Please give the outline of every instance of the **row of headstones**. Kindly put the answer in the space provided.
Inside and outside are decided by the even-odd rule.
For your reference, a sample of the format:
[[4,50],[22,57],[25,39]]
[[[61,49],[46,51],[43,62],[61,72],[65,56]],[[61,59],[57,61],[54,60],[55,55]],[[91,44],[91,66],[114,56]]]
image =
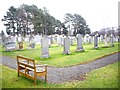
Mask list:
[[[31,35],[27,35],[24,39],[24,41],[28,43],[29,45],[28,44],[28,49],[33,48],[34,48],[35,44],[41,44],[41,42],[42,36],[38,35],[34,36],[35,35],[29,36]],[[48,36],[49,40],[49,48],[51,45],[52,44],[55,42],[58,42],[56,43],[60,46],[64,46],[64,38],[67,38],[65,36],[61,35],[50,35],[52,36]],[[87,33],[84,37],[84,39],[82,36],[82,42],[87,43],[94,43],[94,36],[89,36]],[[13,38],[12,42],[13,41],[18,42],[18,43],[22,43],[23,39],[22,36],[16,36],[11,38]],[[102,34],[99,38],[98,36],[98,42],[105,40],[107,37],[108,42],[110,42],[110,36],[107,36],[104,40],[104,36]],[[76,37],[70,36],[69,35],[70,41],[70,45],[74,45],[74,41],[76,41]],[[117,40],[114,36],[114,41]],[[8,40],[6,42],[10,41],[12,40]]]
[[[42,40],[41,44],[42,54],[42,58],[46,58],[50,57],[49,53],[49,49],[48,38],[47,37],[43,37]],[[63,54],[70,54],[70,39],[71,38],[67,37],[65,38],[64,39],[64,47]],[[77,36],[77,46],[76,50],[77,52],[82,51],[84,51],[82,44],[82,36],[83,35],[79,34]],[[99,48],[98,45],[98,35],[95,35],[94,38],[94,47],[95,49]],[[110,41],[111,43],[110,44],[112,48],[114,46],[113,41],[113,35],[111,35],[111,40]],[[107,41],[105,38],[105,45],[108,46],[106,43],[107,43]]]
[[[6,50],[6,51],[19,49],[20,50],[24,49],[23,48],[23,41],[27,42],[28,46],[28,49],[36,48],[35,47],[36,44],[41,44],[42,36],[38,35],[34,36],[34,35],[29,36],[31,35],[27,35],[24,39],[22,36],[9,36],[5,38],[5,42],[4,43]],[[57,42],[59,46],[63,46],[65,44],[63,42],[65,37],[59,36],[56,37],[55,35],[54,39],[52,36],[47,36],[49,40],[48,42],[49,44],[49,48],[51,45],[52,44],[56,41]],[[70,41],[71,39],[71,45],[73,45],[74,36],[73,38],[71,37]],[[19,44],[19,48],[17,48],[17,42]]]
[[[118,41],[118,36],[113,36],[113,34],[112,34],[110,35],[104,34],[106,35],[100,35],[98,38],[98,42],[104,42],[106,38],[108,43],[109,41],[110,43],[111,35],[112,35],[113,38],[113,41]],[[83,39],[83,42],[86,43],[94,43],[94,36],[90,36],[89,34],[86,34]]]
[[[23,38],[19,36],[18,37],[14,36],[16,37],[12,36],[7,36],[9,37],[6,37],[4,42],[5,50],[7,51],[18,50],[16,49],[22,50],[23,48],[23,39],[22,41]],[[33,37],[29,37],[31,38],[27,41],[29,42],[28,49],[33,48],[35,47],[35,43]],[[17,42],[19,45],[19,49],[17,46]]]
[[[28,37],[24,38],[24,41],[28,42],[28,49],[33,48],[35,48],[36,41],[37,43],[41,43],[42,36],[36,35],[36,37],[33,36],[29,37],[31,36],[26,36]],[[23,43],[22,42],[22,37],[20,36],[16,37],[10,36],[6,39],[6,46],[8,43],[8,48],[10,43],[15,44],[16,44],[17,41],[19,43],[19,47],[21,47],[18,49],[22,49],[23,45],[22,47]],[[58,44],[58,45],[63,46],[64,46],[64,39],[67,37],[63,36],[65,37],[61,36],[58,36],[54,38],[54,41],[56,38],[56,40]],[[70,39],[70,45],[73,45],[75,40],[77,39],[74,37],[69,37]],[[53,43],[53,38],[49,37],[48,36],[49,42],[49,48],[51,45],[51,43]],[[110,41],[110,38],[107,37],[107,34],[105,37],[105,43],[107,47],[107,42]],[[82,35],[81,37],[82,38],[81,41],[83,41]],[[13,46],[15,46],[14,44]]]

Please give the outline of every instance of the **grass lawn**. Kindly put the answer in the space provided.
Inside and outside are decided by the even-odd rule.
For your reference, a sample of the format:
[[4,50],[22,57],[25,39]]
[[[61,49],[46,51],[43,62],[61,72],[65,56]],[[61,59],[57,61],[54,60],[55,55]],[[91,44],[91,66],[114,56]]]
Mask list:
[[66,55],[62,54],[63,50],[63,47],[57,46],[57,44],[53,44],[51,47],[50,49],[49,47],[50,58],[45,59],[41,58],[41,49],[40,45],[37,45],[35,49],[28,50],[26,46],[26,45],[25,43],[24,50],[10,51],[4,51],[4,48],[1,49],[2,55],[10,56],[11,57],[16,58],[16,55],[23,55],[27,57],[34,58],[36,61],[36,63],[47,64],[50,66],[58,67],[62,67],[74,65],[83,63],[88,62],[100,57],[107,55],[111,53],[117,52],[118,50],[118,44],[116,41],[115,46],[115,47],[104,48],[103,45],[104,47],[104,43],[100,43],[99,45],[99,49],[93,49],[93,46],[95,45],[91,44],[83,44],[83,47],[85,51],[83,52],[75,52],[76,50],[76,44],[74,44],[74,45],[70,47],[71,54],[70,55]]
[[41,81],[37,80],[37,84],[35,87],[33,80],[31,80],[21,76],[19,77],[17,77],[17,71],[13,69],[11,69],[5,66],[1,65],[0,66],[2,69],[2,73],[0,73],[0,76],[2,76],[2,80],[1,79],[0,81],[2,81],[1,85],[2,83],[2,88],[118,88],[118,72],[120,72],[120,66],[118,70],[118,62],[120,65],[120,61],[117,62],[113,64],[111,64],[101,68],[88,73],[87,74],[86,80],[82,81],[77,81],[67,82],[60,84],[48,84],[43,81]]

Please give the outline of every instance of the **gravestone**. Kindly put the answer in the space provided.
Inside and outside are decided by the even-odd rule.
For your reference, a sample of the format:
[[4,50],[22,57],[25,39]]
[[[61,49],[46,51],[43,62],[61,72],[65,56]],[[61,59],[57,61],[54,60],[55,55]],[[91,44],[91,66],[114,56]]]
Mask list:
[[51,47],[51,36],[48,36],[48,39],[49,47]]
[[18,43],[21,42],[22,42],[22,36],[20,35],[18,35],[17,40],[18,38]]
[[2,37],[0,35],[0,44],[2,44]]
[[98,35],[95,35],[94,38],[94,48],[97,49],[98,47]]
[[32,49],[35,48],[35,38],[32,34],[29,39],[29,45],[28,49]]
[[70,39],[71,38],[67,37],[65,38],[64,39],[64,49],[63,54],[70,54]]
[[61,46],[64,46],[64,39],[67,37],[65,36],[61,36]]
[[41,40],[41,48],[42,54],[42,58],[49,58],[50,57],[49,52],[49,39],[46,37],[48,36],[44,36]]
[[113,41],[114,37],[113,34],[111,34],[110,39],[110,46],[113,47],[114,47],[114,43],[113,45],[114,39]]
[[7,51],[11,51],[16,50],[16,41],[15,37],[11,36],[8,36],[5,40],[5,50]]
[[108,47],[108,35],[106,34],[105,33],[104,40],[105,47]]
[[29,35],[26,35],[25,39],[23,40],[28,43],[29,41]]
[[74,45],[74,37],[71,36],[70,39],[70,45]]
[[103,42],[104,38],[104,36],[102,35],[100,35],[100,42]]
[[89,44],[93,43],[92,42],[92,38],[93,37],[89,36]]
[[19,50],[22,50],[23,48],[22,36],[20,35],[17,37],[19,46]]
[[89,43],[89,34],[86,34],[84,37],[84,43]]
[[60,36],[58,34],[57,39],[57,43],[60,47],[61,43],[60,40]]
[[51,44],[54,44],[54,37],[55,36],[51,35]]
[[81,34],[77,34],[76,39],[77,37],[77,46],[76,50],[77,52],[82,51],[84,51],[82,44],[82,35]]
[[37,44],[41,44],[41,40],[42,36],[40,36],[39,34],[35,36],[35,43]]

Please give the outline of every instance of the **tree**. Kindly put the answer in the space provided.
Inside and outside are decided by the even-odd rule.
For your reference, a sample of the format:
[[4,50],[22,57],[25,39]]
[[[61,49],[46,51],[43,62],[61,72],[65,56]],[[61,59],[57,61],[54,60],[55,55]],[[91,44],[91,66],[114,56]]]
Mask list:
[[[81,16],[77,14],[71,15],[73,14],[68,13],[67,12],[64,20],[66,21],[63,23],[67,24],[67,26],[69,29],[70,31],[70,25],[74,28],[74,35],[78,34],[79,33],[85,35],[86,34],[90,34],[90,29],[86,23],[85,19]],[[72,24],[70,24],[70,23],[71,23]]]
[[4,25],[6,26],[6,30],[7,34],[15,34],[13,35],[17,34],[15,33],[20,34],[24,36],[27,34],[33,33],[35,34],[40,33],[38,34],[42,33],[44,35],[50,35],[55,33],[56,32],[55,30],[56,26],[58,29],[61,29],[62,25],[61,27],[61,22],[53,17],[53,16],[50,15],[48,11],[45,7],[44,7],[43,11],[42,9],[38,9],[37,6],[33,5],[29,6],[29,5],[24,4],[19,7],[18,8],[10,7],[9,11],[8,11],[6,16],[3,17],[5,18],[1,20],[7,22]]
[[15,24],[17,20],[16,19],[16,8],[13,7],[15,6],[11,6],[6,13],[8,14],[5,16],[4,17],[2,20],[3,21],[6,23],[4,24],[6,27],[6,31],[8,35],[10,34],[15,35],[15,31],[16,27],[15,29]]

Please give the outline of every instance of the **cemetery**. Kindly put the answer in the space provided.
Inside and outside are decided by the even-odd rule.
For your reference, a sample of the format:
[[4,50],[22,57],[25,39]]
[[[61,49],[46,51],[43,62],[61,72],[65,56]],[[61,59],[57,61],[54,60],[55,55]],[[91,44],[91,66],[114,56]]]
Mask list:
[[[1,31],[0,36],[0,52],[2,53],[0,56],[2,60],[0,62],[0,67],[2,68],[0,76],[2,77],[2,88],[118,88],[118,82],[119,84],[118,75],[119,69],[118,65],[120,62],[118,56],[120,52],[119,47],[120,39],[120,27],[107,27],[97,31],[92,32],[83,17],[77,14],[73,15],[69,13],[66,14],[64,22],[61,22],[49,14],[46,9],[41,11],[33,5],[34,6],[27,6],[29,5],[19,7],[21,11],[18,11],[19,13],[13,12],[19,9],[18,8],[10,7],[9,11],[13,17],[6,16],[1,20],[6,23],[4,24],[6,27],[6,31]],[[24,7],[27,7],[29,13],[26,12]],[[13,18],[15,13],[18,15],[17,18]],[[37,13],[35,15],[34,11]],[[31,19],[27,17],[33,18]],[[69,21],[68,16],[70,19]]]

